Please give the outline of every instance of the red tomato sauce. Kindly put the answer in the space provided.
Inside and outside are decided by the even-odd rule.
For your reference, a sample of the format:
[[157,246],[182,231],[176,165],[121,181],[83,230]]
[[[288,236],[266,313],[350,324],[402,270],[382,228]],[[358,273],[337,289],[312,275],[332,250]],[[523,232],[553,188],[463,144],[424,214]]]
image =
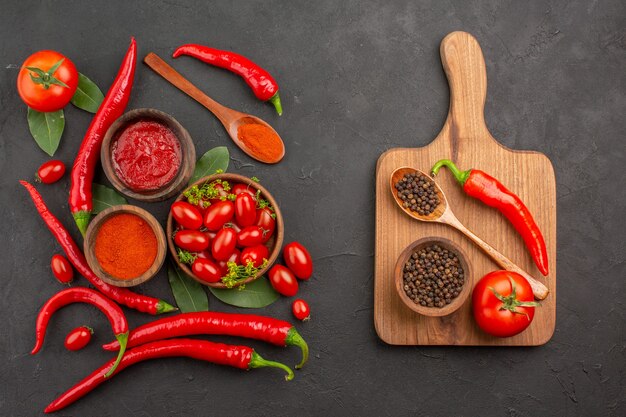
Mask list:
[[141,120],[126,127],[116,139],[112,147],[112,158],[114,170],[119,179],[131,189],[137,192],[143,192],[156,190],[170,183],[176,176],[181,165],[182,156],[180,143],[174,132],[166,126],[158,122],[150,120]]

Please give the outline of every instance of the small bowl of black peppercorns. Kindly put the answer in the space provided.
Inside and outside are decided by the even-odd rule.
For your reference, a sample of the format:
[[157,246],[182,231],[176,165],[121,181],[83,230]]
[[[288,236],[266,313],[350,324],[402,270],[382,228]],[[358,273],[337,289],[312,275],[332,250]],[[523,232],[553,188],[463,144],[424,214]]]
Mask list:
[[471,291],[471,276],[467,258],[459,246],[447,239],[442,238],[427,237],[418,240],[410,244],[399,256],[394,272],[397,291],[404,304],[412,310],[422,315],[435,317],[448,315],[454,312],[464,304]]

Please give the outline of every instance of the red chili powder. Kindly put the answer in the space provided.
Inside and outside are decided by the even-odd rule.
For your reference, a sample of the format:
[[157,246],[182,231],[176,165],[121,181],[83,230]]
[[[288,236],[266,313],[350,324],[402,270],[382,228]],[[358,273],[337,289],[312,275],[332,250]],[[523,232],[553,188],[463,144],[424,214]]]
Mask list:
[[261,124],[254,123],[240,125],[237,132],[238,138],[241,141],[256,155],[262,160],[271,161],[277,161],[280,157],[283,151],[283,146],[282,142],[276,133],[271,129]]
[[102,269],[114,277],[125,280],[135,278],[141,275],[151,267],[157,255],[157,240],[154,232],[149,224],[139,216],[133,214],[123,213],[112,216],[103,222],[98,231],[95,244],[95,255]]
[[133,190],[138,192],[156,190],[170,183],[176,176],[181,165],[182,156],[180,143],[174,132],[166,126],[156,121],[148,120],[141,120],[126,127],[116,139],[112,146],[112,161],[116,174],[120,180]]

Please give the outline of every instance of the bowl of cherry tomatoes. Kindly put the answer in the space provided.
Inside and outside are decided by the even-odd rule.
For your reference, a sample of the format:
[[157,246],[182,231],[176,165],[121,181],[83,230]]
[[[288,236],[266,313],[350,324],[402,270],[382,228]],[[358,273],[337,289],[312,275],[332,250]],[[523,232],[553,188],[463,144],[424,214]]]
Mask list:
[[279,256],[284,236],[284,227],[282,215],[274,198],[258,181],[241,175],[229,173],[220,173],[199,179],[182,192],[171,206],[167,221],[166,232],[169,251],[178,267],[189,276],[204,285],[216,288],[232,288],[249,283],[266,273]]

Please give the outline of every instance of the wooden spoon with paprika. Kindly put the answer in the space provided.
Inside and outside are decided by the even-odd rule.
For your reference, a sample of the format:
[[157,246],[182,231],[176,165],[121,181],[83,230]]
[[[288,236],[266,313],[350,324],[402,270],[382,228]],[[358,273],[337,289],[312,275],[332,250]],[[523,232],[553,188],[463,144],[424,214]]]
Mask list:
[[285,151],[284,143],[276,131],[267,123],[258,117],[236,111],[220,104],[209,97],[158,56],[151,52],[144,59],[144,63],[172,84],[201,104],[215,115],[221,122],[236,145],[251,157],[261,162],[271,164],[277,163],[283,158]]

